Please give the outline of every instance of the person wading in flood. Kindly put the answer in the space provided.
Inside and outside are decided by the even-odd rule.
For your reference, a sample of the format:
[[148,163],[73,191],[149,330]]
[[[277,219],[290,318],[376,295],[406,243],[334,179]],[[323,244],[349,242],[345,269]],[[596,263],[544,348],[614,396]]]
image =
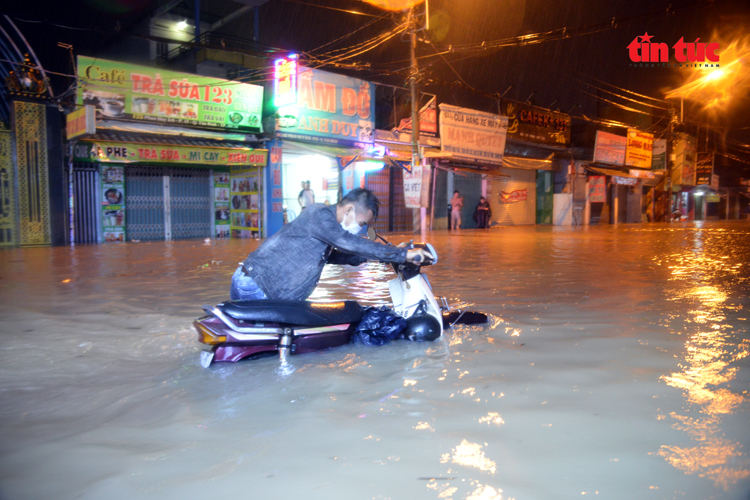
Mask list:
[[460,229],[461,223],[461,208],[463,207],[464,201],[463,197],[461,197],[459,191],[455,189],[453,196],[450,201],[452,207],[451,218],[451,225],[452,229]]
[[347,264],[357,266],[368,260],[396,262],[423,262],[430,254],[419,248],[411,250],[379,243],[357,236],[363,226],[368,225],[376,219],[379,211],[380,203],[375,194],[366,189],[359,188],[351,191],[336,205],[327,205],[320,203],[310,205],[293,221],[285,225],[245,259],[233,274],[230,293],[231,300],[256,300],[261,299],[306,300],[317,285],[325,264]]

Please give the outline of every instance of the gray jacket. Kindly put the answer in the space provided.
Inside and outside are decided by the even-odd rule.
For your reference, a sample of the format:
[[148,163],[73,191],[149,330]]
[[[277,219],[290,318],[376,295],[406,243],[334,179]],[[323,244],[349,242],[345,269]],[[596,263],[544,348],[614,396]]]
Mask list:
[[283,226],[281,230],[269,238],[255,251],[248,256],[244,263],[246,270],[269,299],[298,300],[306,300],[317,285],[325,263],[358,265],[368,260],[390,261],[400,263],[406,262],[406,250],[402,248],[376,243],[362,237],[356,236],[344,230],[336,218],[336,205],[327,206],[323,204],[317,203],[306,207],[294,221]]

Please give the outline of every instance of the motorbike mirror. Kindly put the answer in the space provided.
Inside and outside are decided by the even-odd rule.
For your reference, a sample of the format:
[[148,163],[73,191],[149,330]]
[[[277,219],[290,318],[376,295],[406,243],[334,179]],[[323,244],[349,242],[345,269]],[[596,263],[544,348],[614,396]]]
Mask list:
[[376,241],[378,237],[378,236],[375,229],[373,227],[369,227],[367,231],[368,238],[372,241]]

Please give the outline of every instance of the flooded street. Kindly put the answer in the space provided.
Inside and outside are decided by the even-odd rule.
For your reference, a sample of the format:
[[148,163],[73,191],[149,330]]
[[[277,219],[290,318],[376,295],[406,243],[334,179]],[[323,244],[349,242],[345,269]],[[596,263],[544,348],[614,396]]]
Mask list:
[[[276,357],[202,368],[192,320],[203,314],[199,306],[228,299],[230,275],[257,241],[199,241],[2,250],[0,254],[0,499],[191,499],[195,498],[536,500],[584,498],[629,499],[748,499],[750,492],[750,224],[740,221],[608,226],[582,228],[506,227],[427,235],[439,253],[440,263],[426,271],[436,294],[473,303],[473,308],[491,314],[490,325],[453,327],[438,343],[395,342],[382,347],[351,345],[291,358],[294,371],[282,372]],[[381,264],[328,269],[313,299],[354,298],[365,303],[385,302],[391,272]]]

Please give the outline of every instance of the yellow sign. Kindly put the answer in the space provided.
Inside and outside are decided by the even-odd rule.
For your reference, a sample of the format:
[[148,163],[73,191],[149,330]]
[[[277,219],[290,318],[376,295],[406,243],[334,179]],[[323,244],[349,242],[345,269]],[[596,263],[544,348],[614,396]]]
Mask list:
[[94,106],[86,105],[70,113],[66,117],[67,121],[66,125],[67,139],[70,140],[79,136],[95,134],[96,130],[95,117],[95,110]]

